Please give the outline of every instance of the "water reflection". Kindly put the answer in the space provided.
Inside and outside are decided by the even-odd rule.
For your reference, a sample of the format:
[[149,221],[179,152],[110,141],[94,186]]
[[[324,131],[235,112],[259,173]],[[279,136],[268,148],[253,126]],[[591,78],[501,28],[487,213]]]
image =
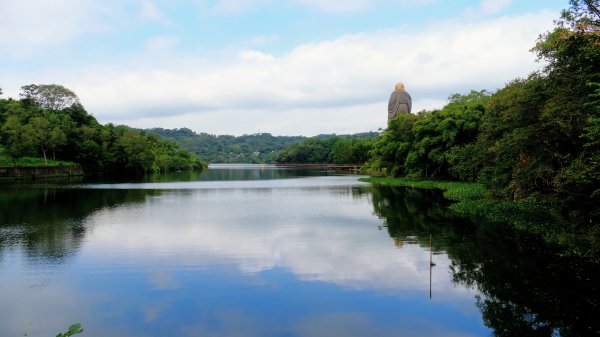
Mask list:
[[474,226],[463,220],[454,219],[443,206],[438,192],[411,189],[382,187],[372,189],[375,212],[384,219],[391,236],[402,242],[407,239],[424,245],[432,232],[436,250],[446,252],[451,260],[451,269],[453,282],[478,290],[477,303],[486,325],[494,329],[495,336],[591,336],[600,334],[598,298],[599,265],[586,259],[565,256],[560,248],[547,245],[539,238],[515,230],[504,224],[480,223]]
[[[19,335],[32,322],[27,335],[51,335],[76,321],[84,323],[87,336],[117,335],[140,336],[180,335],[185,336],[400,336],[489,335],[488,325],[497,336],[526,335],[592,336],[597,330],[597,297],[598,265],[560,255],[561,251],[503,225],[474,224],[454,217],[447,209],[447,203],[437,191],[365,186],[356,182],[356,177],[328,177],[302,178],[302,173],[290,173],[287,188],[249,174],[237,175],[255,185],[243,188],[197,188],[197,180],[184,189],[163,188],[171,183],[157,184],[162,188],[128,189],[113,185],[84,185],[73,188],[2,188],[0,198],[0,335]],[[435,266],[430,275],[429,250],[429,236],[432,234]],[[430,276],[433,295],[429,300]],[[216,174],[212,179],[228,176]],[[297,179],[310,182],[297,184]]]
[[117,190],[95,191],[82,189],[68,190],[36,185],[6,185],[0,191],[0,257],[6,249],[24,247],[25,251],[32,261],[36,261],[40,258],[52,260],[57,263],[62,263],[61,259],[69,256],[78,250],[85,235],[86,229],[85,218],[94,212],[126,203],[142,203],[148,196],[160,193],[156,191],[144,192],[133,190]]

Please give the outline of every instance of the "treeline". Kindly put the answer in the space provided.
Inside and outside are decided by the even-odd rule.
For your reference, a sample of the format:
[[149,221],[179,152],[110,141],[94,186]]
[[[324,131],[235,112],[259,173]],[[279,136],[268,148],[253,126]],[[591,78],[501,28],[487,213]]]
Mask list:
[[373,171],[379,171],[391,176],[403,176],[450,179],[482,182],[491,189],[496,197],[517,200],[548,201],[563,205],[569,218],[577,218],[588,223],[597,223],[600,215],[600,14],[597,1],[578,1],[574,0],[569,10],[564,11],[554,30],[541,35],[533,50],[546,65],[542,71],[531,74],[527,78],[515,80],[493,94],[483,91],[450,97],[450,103],[440,110],[400,116],[391,121],[382,136],[374,142],[368,167]]
[[[379,133],[369,132],[353,135],[332,135],[324,134],[310,138],[302,136],[274,136],[269,133],[260,133],[240,136],[224,135],[215,135],[204,133],[197,133],[187,128],[172,129],[154,128],[147,131],[175,141],[184,148],[196,154],[210,163],[268,163],[272,162],[305,163],[311,162],[330,163],[347,160],[343,163],[363,163],[354,161],[345,153],[346,158],[342,158],[341,144],[338,145],[339,152],[335,157],[336,161],[330,160],[331,146],[338,141],[353,139],[374,139]],[[303,150],[308,148],[309,156],[314,161],[307,161],[293,154],[299,145]],[[354,157],[360,156],[364,158],[367,150],[364,146],[362,150],[356,149]],[[322,145],[313,148],[316,143]],[[324,154],[322,146],[326,149]]]
[[18,165],[30,157],[44,157],[40,164],[47,165],[49,159],[75,162],[80,164],[86,173],[104,173],[114,175],[139,175],[152,172],[160,172],[183,170],[203,169],[205,165],[199,158],[180,147],[175,142],[164,140],[160,136],[122,126],[109,125],[101,126],[92,115],[88,114],[73,92],[59,85],[28,85],[21,88],[20,99],[0,99],[0,164]]
[[175,141],[185,149],[199,156],[210,163],[266,163],[270,161],[272,155],[287,146],[301,141],[307,137],[299,136],[274,136],[269,133],[260,133],[240,136],[226,135],[215,135],[204,133],[197,133],[187,128],[172,129],[155,128],[146,130],[149,133],[153,133]]
[[306,139],[296,144],[288,146],[273,157],[273,161],[280,163],[292,163],[303,164],[322,163],[345,164],[363,164],[370,158],[369,153],[373,145],[373,141],[378,135],[378,133],[371,132],[353,135],[334,136],[319,136]]

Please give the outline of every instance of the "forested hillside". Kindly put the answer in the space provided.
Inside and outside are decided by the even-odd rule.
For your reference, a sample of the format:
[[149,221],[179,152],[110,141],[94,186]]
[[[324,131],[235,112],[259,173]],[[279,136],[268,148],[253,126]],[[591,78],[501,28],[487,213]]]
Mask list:
[[268,133],[263,133],[239,136],[225,135],[215,135],[204,133],[197,133],[187,128],[172,129],[154,128],[146,131],[175,141],[184,148],[191,152],[196,154],[205,160],[210,163],[264,163],[268,162],[271,155],[288,145],[298,142],[305,138],[301,136],[273,136]]
[[600,206],[600,13],[597,1],[571,1],[571,9],[564,11],[554,30],[541,35],[533,50],[546,65],[544,69],[521,79],[516,79],[493,94],[485,91],[474,91],[468,94],[451,96],[449,104],[440,110],[403,115],[391,121],[382,136],[375,141],[369,166],[371,170],[385,173],[390,176],[401,176],[449,179],[480,182],[486,185],[496,198],[555,203],[563,215],[595,230],[599,230]]
[[80,164],[86,173],[104,173],[114,175],[139,175],[150,172],[201,169],[205,166],[199,158],[185,150],[173,142],[165,140],[158,136],[123,126],[100,125],[92,115],[88,114],[73,92],[59,85],[29,85],[22,87],[21,98],[17,100],[13,99],[0,99],[0,166],[14,166],[27,164],[48,165],[50,160],[58,160],[74,162]]
[[369,154],[374,140],[380,134],[373,132],[352,135],[330,136],[323,135],[306,139],[299,143],[288,146],[273,157],[274,162],[285,163],[307,164],[320,163],[347,164],[362,164],[369,160]]
[[275,161],[281,161],[281,151],[288,147],[305,141],[309,139],[313,139],[317,142],[324,141],[328,142],[332,139],[369,138],[375,138],[378,134],[373,132],[369,132],[355,135],[320,135],[312,138],[308,138],[303,136],[274,136],[268,133],[253,134],[240,136],[224,135],[213,135],[205,133],[196,133],[188,128],[172,129],[154,128],[145,131],[149,133],[154,133],[166,138],[172,139],[186,149],[196,154],[205,160],[211,163],[265,163]]

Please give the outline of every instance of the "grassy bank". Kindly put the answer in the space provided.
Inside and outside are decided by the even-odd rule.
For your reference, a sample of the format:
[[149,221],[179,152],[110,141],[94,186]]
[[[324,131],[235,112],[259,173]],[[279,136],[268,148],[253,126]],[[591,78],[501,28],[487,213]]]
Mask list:
[[15,162],[4,160],[0,157],[0,181],[18,181],[42,179],[49,179],[67,177],[81,176],[84,174],[80,166],[75,163],[66,161],[50,160],[46,161],[42,158],[24,157]]
[[402,178],[368,177],[360,180],[378,185],[408,187],[426,189],[442,189],[444,197],[455,202],[448,207],[458,216],[471,219],[476,223],[483,221],[509,224],[520,230],[528,231],[542,237],[548,242],[562,245],[566,247],[569,254],[592,257],[597,259],[600,255],[600,227],[592,224],[588,227],[583,227],[566,220],[562,215],[560,204],[548,202],[542,203],[536,203],[529,201],[517,201],[497,200],[490,198],[485,186],[478,183],[459,182]]
[[479,199],[483,198],[486,191],[485,185],[477,183],[458,182],[434,180],[413,179],[405,178],[370,177],[359,179],[362,181],[380,185],[409,187],[427,189],[440,189],[444,191],[444,197],[450,200],[457,201]]
[[23,157],[18,159],[15,164],[11,159],[0,157],[0,167],[62,167],[68,167],[77,166],[79,165],[73,162],[56,160],[48,159],[47,162],[42,158],[30,157]]

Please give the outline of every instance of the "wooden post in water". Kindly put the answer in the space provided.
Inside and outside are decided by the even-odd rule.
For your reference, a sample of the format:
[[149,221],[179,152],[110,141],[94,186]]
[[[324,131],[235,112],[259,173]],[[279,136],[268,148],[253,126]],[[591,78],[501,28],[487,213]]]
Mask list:
[[434,265],[433,264],[432,259],[432,234],[430,234],[430,266]]
[[430,281],[429,279],[430,286],[429,290],[430,300],[432,297],[432,269],[435,265],[432,260],[432,235],[430,234],[430,273]]
[[432,236],[430,233],[430,266],[432,267],[437,265],[433,262],[432,257]]
[[430,300],[432,297],[432,267],[434,267],[430,265],[430,275],[429,275],[430,277],[429,284],[430,282],[429,286],[430,284],[429,290]]

